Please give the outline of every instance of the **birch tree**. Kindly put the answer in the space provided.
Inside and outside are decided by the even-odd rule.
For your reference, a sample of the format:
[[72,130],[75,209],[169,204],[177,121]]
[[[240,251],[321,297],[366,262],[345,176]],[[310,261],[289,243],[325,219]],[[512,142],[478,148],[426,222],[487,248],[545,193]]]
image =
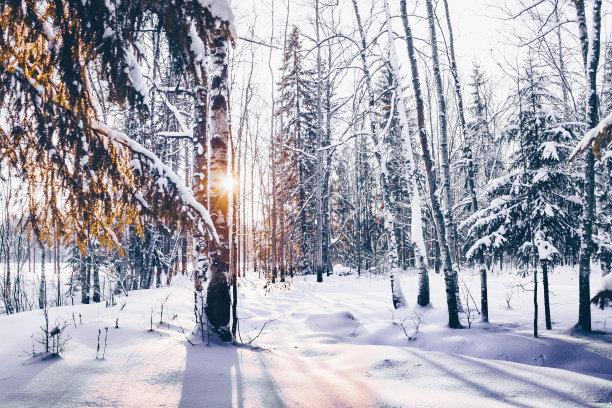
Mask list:
[[421,306],[425,306],[429,304],[429,278],[427,268],[427,261],[422,224],[422,207],[420,194],[417,179],[417,172],[411,139],[409,123],[407,117],[407,110],[403,93],[404,86],[400,72],[395,45],[395,40],[391,24],[391,17],[389,9],[388,0],[385,0],[386,28],[388,37],[390,53],[390,63],[392,67],[393,76],[397,85],[396,92],[396,97],[402,130],[402,136],[406,153],[408,157],[409,166],[408,171],[412,189],[411,210],[411,240],[413,244],[415,255],[415,265],[419,272],[419,289],[417,303]]
[[446,296],[449,318],[449,326],[452,328],[460,328],[461,324],[459,320],[457,304],[458,300],[456,295],[457,281],[457,276],[456,272],[453,268],[450,251],[447,240],[444,220],[437,192],[437,185],[433,171],[433,165],[429,151],[426,130],[424,108],[419,77],[418,68],[412,33],[408,20],[406,5],[406,0],[400,0],[401,16],[406,36],[406,43],[411,67],[413,91],[415,99],[418,131],[427,178],[429,190],[429,195],[437,231],[438,241],[441,249],[443,269],[445,278],[446,292]]
[[[584,191],[581,242],[579,258],[579,313],[577,325],[586,331],[591,332],[590,289],[590,265],[592,250],[593,225],[595,214],[595,197],[594,154],[592,150],[588,149],[585,156],[585,184]],[[599,62],[600,46],[601,10],[602,0],[593,0],[592,23],[590,37],[587,28],[584,0],[574,0],[578,23],[579,35],[585,71],[586,85],[586,116],[588,129],[596,128],[599,122],[599,111],[597,89],[597,73]]]

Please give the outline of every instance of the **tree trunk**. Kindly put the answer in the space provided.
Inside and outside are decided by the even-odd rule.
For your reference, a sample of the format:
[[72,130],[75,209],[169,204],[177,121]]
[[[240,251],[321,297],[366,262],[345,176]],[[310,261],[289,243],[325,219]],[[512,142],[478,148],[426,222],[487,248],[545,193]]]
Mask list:
[[88,265],[88,258],[81,256],[80,259],[80,269],[81,291],[81,304],[89,304],[90,299],[89,294],[89,285],[87,269]]
[[543,283],[544,299],[545,315],[546,329],[551,331],[552,327],[551,318],[549,297],[548,278],[548,260],[541,260]]
[[[590,263],[592,252],[592,243],[593,223],[595,214],[594,175],[594,155],[591,149],[586,152],[585,165],[585,185],[584,192],[581,243],[579,258],[579,314],[577,326],[591,333],[590,286]],[[587,84],[587,120],[589,129],[596,127],[599,121],[597,87],[596,81],[600,50],[601,0],[594,0],[593,13],[592,37],[589,42],[587,29],[584,0],[574,0],[579,28],[579,37],[581,44]]]
[[444,92],[438,54],[437,38],[435,26],[435,19],[431,0],[425,0],[427,10],[430,36],[430,43],[432,55],[433,69],[433,74],[436,85],[436,89],[438,101],[438,108],[439,114],[438,118],[440,131],[440,149],[442,176],[442,184],[443,210],[446,233],[449,248],[452,260],[458,263],[454,221],[452,213],[453,203],[450,179],[450,166],[448,146],[446,101],[445,100]]
[[418,72],[418,67],[414,48],[412,35],[410,27],[408,23],[406,7],[406,0],[400,0],[401,11],[401,15],[406,35],[407,47],[411,66],[413,89],[416,102],[417,118],[417,122],[419,130],[419,136],[427,178],[432,209],[436,225],[442,258],[446,289],[446,294],[449,318],[449,326],[452,328],[460,328],[461,326],[458,315],[456,290],[457,286],[457,277],[456,273],[453,269],[449,247],[446,238],[444,219],[438,199],[435,177],[433,173],[432,163],[427,142],[427,138],[425,126],[424,109]]
[[100,287],[99,274],[99,270],[98,266],[96,262],[93,262],[93,294],[92,299],[94,303],[99,303],[100,301]]
[[533,329],[534,337],[538,337],[538,278],[537,265],[538,264],[534,265],[533,277],[534,291],[533,297],[534,309],[534,316]]
[[210,207],[211,217],[217,233],[218,240],[210,250],[210,281],[207,292],[207,304],[205,312],[212,327],[224,341],[231,338],[228,327],[230,315],[230,301],[229,284],[227,277],[229,273],[230,251],[229,222],[229,194],[225,187],[228,170],[228,155],[229,131],[228,100],[229,94],[227,81],[228,77],[227,55],[228,51],[228,38],[221,33],[213,40],[211,71],[213,75],[211,80],[209,104],[211,137],[210,148]]
[[316,93],[317,103],[317,146],[316,161],[317,167],[316,176],[317,188],[316,186],[317,224],[317,239],[316,264],[317,282],[323,282],[323,203],[322,198],[323,170],[322,145],[323,134],[322,87],[322,69],[320,37],[319,0],[315,0],[316,16],[316,29],[317,51],[317,89]]
[[353,0],[353,4],[358,27],[360,35],[361,46],[360,53],[366,85],[369,104],[367,114],[370,124],[371,139],[374,146],[374,153],[377,163],[377,175],[376,179],[378,186],[378,190],[381,192],[383,204],[383,215],[384,221],[383,225],[387,239],[388,244],[386,258],[387,264],[390,269],[396,268],[398,264],[398,258],[397,244],[394,232],[394,220],[391,210],[386,173],[386,164],[385,155],[382,154],[383,142],[382,137],[379,133],[376,119],[374,115],[375,105],[375,97],[372,83],[372,79],[366,57],[367,45],[365,34],[359,13],[357,1]]
[[482,321],[487,322],[489,321],[488,306],[488,298],[487,275],[487,270],[484,264],[481,264],[480,276],[481,278],[481,307]]
[[[46,284],[45,267],[46,257],[44,245],[41,244],[41,277],[39,291],[39,308],[42,309],[46,308],[47,299],[46,292]],[[89,303],[89,300],[87,296],[87,302],[81,302],[84,303]]]
[[426,251],[422,226],[422,205],[417,179],[417,172],[409,128],[403,91],[404,87],[401,78],[391,23],[391,17],[388,4],[388,0],[385,0],[386,21],[388,38],[390,51],[390,61],[392,69],[392,74],[397,85],[396,91],[400,121],[402,128],[402,137],[404,141],[410,168],[409,178],[412,185],[411,216],[411,238],[415,255],[415,265],[419,272],[419,290],[417,299],[417,303],[423,307],[428,305],[430,301],[429,284],[429,277],[427,269],[426,255]]

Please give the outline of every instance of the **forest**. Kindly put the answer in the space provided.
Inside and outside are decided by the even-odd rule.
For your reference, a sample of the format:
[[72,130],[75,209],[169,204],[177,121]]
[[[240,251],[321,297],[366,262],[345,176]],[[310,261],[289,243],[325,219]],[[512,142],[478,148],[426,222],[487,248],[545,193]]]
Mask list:
[[612,403],[612,27],[612,2],[595,0],[0,0],[0,335],[0,407],[137,407],[375,407],[605,407]]

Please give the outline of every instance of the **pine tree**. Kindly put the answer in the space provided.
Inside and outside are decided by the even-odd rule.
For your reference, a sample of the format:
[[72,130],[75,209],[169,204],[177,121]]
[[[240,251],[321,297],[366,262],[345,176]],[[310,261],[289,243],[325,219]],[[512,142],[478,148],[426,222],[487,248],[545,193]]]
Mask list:
[[548,298],[548,269],[554,257],[568,247],[567,242],[578,242],[578,233],[573,222],[580,211],[580,206],[576,203],[577,187],[582,181],[570,171],[571,165],[567,163],[569,148],[574,138],[571,128],[560,123],[560,114],[552,110],[557,102],[546,92],[547,82],[533,66],[533,61],[529,61],[515,103],[520,109],[509,121],[505,136],[509,142],[517,146],[508,174],[490,182],[485,190],[489,192],[489,204],[468,218],[465,224],[469,226],[469,235],[475,242],[466,254],[468,258],[489,254],[498,255],[504,253],[518,257],[528,269],[533,261],[542,266],[547,327],[550,328],[550,312]]
[[[52,175],[60,188],[55,194],[65,199],[56,201],[52,195],[45,196],[42,203],[31,207],[31,219],[40,238],[50,235],[42,226],[50,214],[56,221],[60,235],[75,234],[82,249],[92,233],[102,245],[119,246],[116,231],[131,223],[142,229],[142,215],[168,218],[170,222],[204,230],[211,229],[206,210],[194,200],[173,171],[148,150],[123,133],[114,131],[100,121],[98,102],[133,105],[142,117],[147,116],[149,99],[138,62],[139,52],[136,42],[142,25],[151,20],[166,38],[174,66],[196,81],[201,80],[197,73],[196,39],[190,35],[192,28],[200,39],[210,42],[217,32],[230,33],[229,15],[218,16],[195,0],[177,5],[161,1],[133,1],[108,3],[88,1],[57,1],[40,5],[34,2],[7,1],[0,4],[0,26],[3,32],[0,42],[0,91],[4,96],[0,104],[0,109],[9,112],[0,133],[0,150],[10,166],[18,169],[27,183],[48,185]],[[92,89],[98,85],[90,82],[90,72],[102,85],[97,91],[105,100],[100,101]],[[217,7],[214,11],[223,13],[224,7]]]

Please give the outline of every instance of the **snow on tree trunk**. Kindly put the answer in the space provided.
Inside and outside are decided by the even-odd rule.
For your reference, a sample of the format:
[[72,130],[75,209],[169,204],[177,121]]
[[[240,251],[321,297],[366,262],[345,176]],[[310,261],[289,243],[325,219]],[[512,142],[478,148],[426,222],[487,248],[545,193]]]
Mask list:
[[209,322],[213,329],[225,340],[230,340],[228,325],[230,314],[229,271],[230,256],[229,217],[229,193],[226,188],[226,179],[228,177],[229,129],[228,100],[228,67],[227,63],[228,53],[228,38],[220,33],[214,40],[211,55],[210,71],[211,75],[208,99],[210,116],[209,120],[210,138],[209,198],[211,218],[218,234],[218,241],[211,244],[209,259],[210,281],[208,285],[205,311]]
[[98,265],[95,261],[93,264],[93,294],[92,299],[94,303],[99,303],[100,301],[100,285]]
[[388,266],[391,270],[397,267],[398,263],[398,248],[394,228],[394,219],[391,209],[386,170],[387,166],[385,152],[383,152],[383,136],[379,131],[376,120],[374,116],[375,101],[375,97],[372,84],[372,79],[366,57],[367,47],[366,38],[357,3],[357,0],[352,0],[360,36],[360,53],[367,91],[369,104],[367,112],[367,116],[370,123],[370,135],[374,148],[374,155],[376,159],[378,175],[376,179],[378,184],[378,190],[381,191],[383,200],[382,206],[384,219],[383,226],[385,230],[388,245],[387,252],[387,260]]
[[458,263],[455,230],[452,213],[453,205],[452,193],[450,183],[450,164],[448,147],[447,118],[446,103],[442,81],[438,52],[437,39],[432,1],[426,0],[426,4],[430,36],[430,42],[433,66],[433,75],[435,80],[438,103],[439,116],[438,116],[440,135],[439,134],[442,177],[442,183],[443,211],[448,243],[451,254],[451,258]]
[[[47,300],[46,291],[46,287],[45,264],[46,261],[45,256],[45,248],[41,243],[41,274],[39,290],[39,308],[42,309],[46,307]],[[82,282],[82,303],[89,303],[89,294],[85,291],[86,287],[88,289],[85,279],[84,271],[86,271],[85,266],[82,261],[81,271],[83,279]]]
[[[206,86],[206,76],[203,74],[204,83],[198,86],[196,90],[195,101],[195,112],[196,122],[194,130],[194,137],[195,147],[193,163],[194,164],[193,179],[192,178],[194,195],[197,202],[207,209],[209,208],[208,201],[208,163],[207,152],[208,148],[207,131],[207,112],[208,96]],[[200,293],[203,289],[202,282],[207,280],[208,258],[208,242],[202,231],[196,231],[193,240],[193,253],[195,258],[194,271],[194,286],[196,291]]]
[[[580,252],[579,257],[579,313],[577,325],[587,331],[591,332],[590,289],[590,264],[592,252],[592,237],[595,212],[594,177],[594,154],[592,150],[588,149],[585,160],[585,181]],[[593,21],[590,41],[588,34],[584,4],[584,0],[574,0],[579,28],[579,38],[581,43],[587,86],[586,104],[587,108],[587,121],[589,130],[597,127],[599,120],[597,88],[596,81],[600,50],[601,0],[595,0],[593,4]]]
[[466,169],[466,183],[468,188],[468,192],[471,202],[471,211],[475,213],[478,209],[477,195],[475,191],[473,154],[472,152],[471,143],[468,132],[468,128],[466,124],[462,90],[459,79],[458,70],[456,62],[454,46],[454,38],[449,9],[447,0],[443,0],[449,36],[448,42],[449,44],[449,56],[452,76],[454,81],[455,90],[457,97],[458,111],[461,129],[463,136],[463,152]]
[[411,68],[413,89],[415,97],[417,116],[417,123],[419,131],[419,138],[423,155],[423,160],[425,167],[429,189],[429,194],[441,252],[446,288],[446,294],[449,318],[449,326],[452,328],[460,328],[461,326],[458,315],[456,287],[457,289],[457,275],[453,268],[448,243],[447,241],[444,220],[440,206],[436,185],[436,181],[433,173],[432,164],[428,146],[425,124],[424,109],[418,72],[418,68],[413,41],[412,33],[407,19],[406,0],[400,0],[401,16],[406,35],[406,41]]
[[411,240],[413,244],[415,256],[415,265],[419,272],[419,289],[417,302],[420,306],[424,306],[428,305],[430,300],[429,287],[429,277],[427,269],[426,254],[422,224],[422,209],[421,198],[418,186],[416,165],[412,147],[409,123],[406,114],[407,110],[403,93],[404,88],[401,77],[391,22],[391,17],[389,9],[388,0],[385,0],[386,22],[386,27],[388,36],[390,55],[390,62],[394,79],[397,85],[396,91],[402,135],[409,164],[410,181],[412,188],[411,211]]

